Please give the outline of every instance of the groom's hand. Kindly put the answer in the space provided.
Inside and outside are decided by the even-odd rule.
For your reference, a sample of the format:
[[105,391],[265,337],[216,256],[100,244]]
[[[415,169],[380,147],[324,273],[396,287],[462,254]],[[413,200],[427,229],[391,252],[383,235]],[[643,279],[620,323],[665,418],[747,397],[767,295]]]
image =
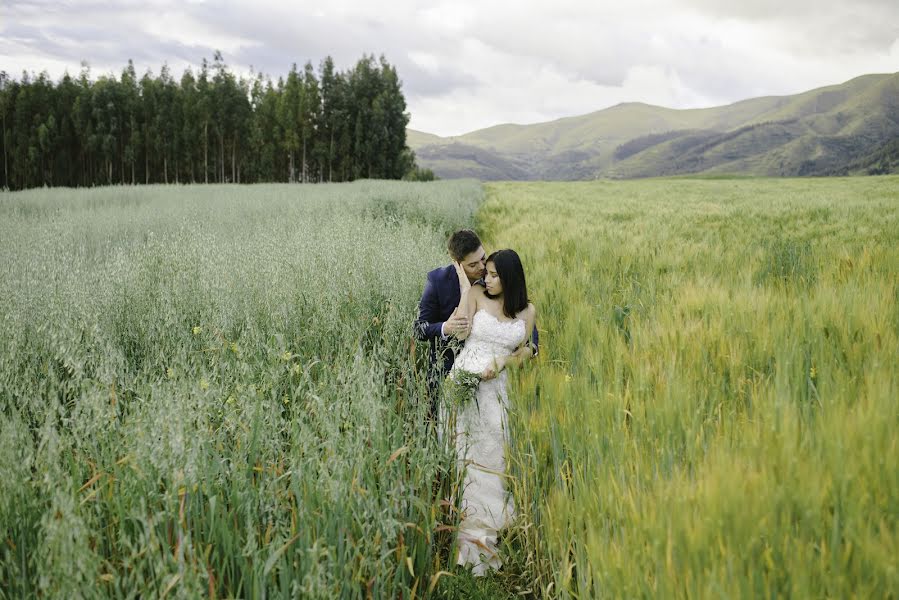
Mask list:
[[469,327],[469,320],[467,316],[458,314],[457,312],[454,312],[449,319],[445,322],[444,331],[447,335],[458,336],[459,334],[467,332]]
[[493,364],[482,372],[481,377],[482,380],[490,380],[496,378],[506,365],[506,358],[498,357],[494,359]]
[[534,355],[532,348],[528,345],[524,345],[512,353],[512,357],[524,359],[531,359]]

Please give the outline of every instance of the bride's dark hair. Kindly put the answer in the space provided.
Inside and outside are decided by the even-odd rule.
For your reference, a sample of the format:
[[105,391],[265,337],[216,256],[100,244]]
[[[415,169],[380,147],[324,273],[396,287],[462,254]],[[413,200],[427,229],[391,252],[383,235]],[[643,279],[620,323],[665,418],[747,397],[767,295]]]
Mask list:
[[517,314],[527,308],[529,302],[524,271],[519,256],[514,250],[504,249],[495,252],[488,256],[486,263],[493,263],[503,289],[503,313],[509,318],[515,318]]

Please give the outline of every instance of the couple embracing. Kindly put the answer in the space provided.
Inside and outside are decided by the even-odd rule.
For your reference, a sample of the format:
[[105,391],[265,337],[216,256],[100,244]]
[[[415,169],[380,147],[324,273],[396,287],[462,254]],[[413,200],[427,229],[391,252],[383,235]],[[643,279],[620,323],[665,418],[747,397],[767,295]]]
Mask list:
[[429,381],[432,391],[432,415],[445,422],[435,405],[443,379],[475,374],[478,378],[476,401],[460,406],[449,435],[453,435],[458,459],[465,471],[461,504],[462,514],[458,535],[458,565],[472,566],[474,575],[481,575],[502,565],[496,551],[497,534],[513,516],[514,506],[506,487],[504,447],[508,439],[506,369],[536,356],[538,337],[535,326],[536,308],[529,302],[523,268],[519,257],[514,250],[500,250],[487,256],[477,234],[467,229],[454,232],[447,243],[453,264],[429,272],[420,304],[416,328],[419,339],[429,341],[430,359]]

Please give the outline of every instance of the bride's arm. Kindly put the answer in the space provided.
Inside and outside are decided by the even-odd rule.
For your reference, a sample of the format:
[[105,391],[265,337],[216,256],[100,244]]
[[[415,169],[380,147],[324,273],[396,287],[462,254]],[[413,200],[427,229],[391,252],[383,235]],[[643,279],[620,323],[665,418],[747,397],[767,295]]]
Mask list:
[[[465,340],[470,333],[473,317],[477,310],[479,300],[483,295],[484,289],[479,285],[472,286],[469,282],[460,265],[457,264],[457,270],[460,275],[460,286],[462,286],[461,296],[459,305],[457,309],[458,314],[467,318],[468,326],[466,330],[456,335],[457,339]],[[461,283],[464,279],[464,285]]]
[[[507,358],[497,361],[497,372],[508,366],[516,367],[533,357],[533,352],[528,343],[531,339],[529,334],[524,343],[509,356]],[[527,309],[526,324],[526,332],[532,332],[536,321],[536,309],[533,304],[529,304]]]
[[[495,358],[493,366],[487,368],[481,375],[482,380],[489,380],[497,377],[503,369],[510,366],[517,367],[533,356],[531,348],[526,344],[527,340],[517,350],[507,357],[499,357]],[[536,310],[533,304],[529,304],[525,318],[526,326],[526,331],[532,332],[536,318]]]

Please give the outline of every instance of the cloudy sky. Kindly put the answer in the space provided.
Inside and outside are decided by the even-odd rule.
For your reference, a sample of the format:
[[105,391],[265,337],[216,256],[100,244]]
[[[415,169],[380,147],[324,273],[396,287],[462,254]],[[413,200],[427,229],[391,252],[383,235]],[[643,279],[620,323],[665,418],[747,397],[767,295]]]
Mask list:
[[454,135],[500,123],[531,123],[587,113],[631,100],[677,108],[708,107],[757,96],[789,94],[844,81],[863,74],[899,72],[899,0],[546,0],[454,0],[373,2],[362,0],[295,1],[111,0],[0,0],[0,68],[19,78],[22,71],[48,71],[55,79],[65,71],[79,73],[81,60],[89,63],[93,74],[119,73],[130,57],[140,73],[167,63],[176,75],[219,49],[233,71],[248,74],[251,68],[275,77],[286,74],[292,62],[317,64],[329,54],[340,68],[349,68],[364,53],[383,54],[399,71],[412,120],[409,127],[442,135]]

